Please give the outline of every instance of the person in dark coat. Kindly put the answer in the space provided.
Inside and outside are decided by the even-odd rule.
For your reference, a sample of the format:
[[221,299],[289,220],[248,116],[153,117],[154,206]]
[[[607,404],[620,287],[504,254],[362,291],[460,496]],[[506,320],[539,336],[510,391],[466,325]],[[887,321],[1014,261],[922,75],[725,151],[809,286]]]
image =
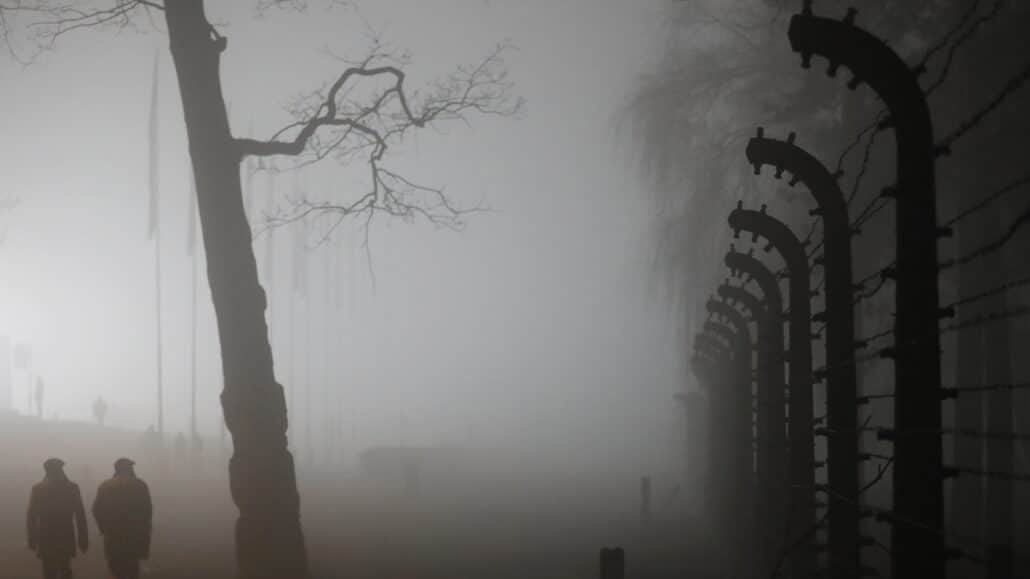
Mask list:
[[121,458],[114,463],[115,475],[101,484],[98,489],[92,510],[98,527],[104,538],[104,550],[110,572],[117,579],[137,579],[140,573],[139,562],[149,558],[151,531],[152,507],[151,498],[147,484],[135,475],[133,460]]
[[84,554],[88,548],[88,528],[79,487],[68,479],[63,470],[64,462],[59,459],[51,458],[44,462],[45,478],[32,487],[27,516],[28,545],[42,562],[44,579],[72,579],[70,561],[76,553],[76,543]]

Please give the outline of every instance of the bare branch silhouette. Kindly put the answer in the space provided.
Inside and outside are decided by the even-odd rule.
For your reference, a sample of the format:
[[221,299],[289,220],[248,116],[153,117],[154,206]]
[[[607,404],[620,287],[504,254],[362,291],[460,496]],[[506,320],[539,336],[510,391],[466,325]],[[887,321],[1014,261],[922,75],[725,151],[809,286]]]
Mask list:
[[456,230],[463,229],[465,214],[484,210],[478,206],[467,208],[458,207],[447,196],[444,189],[420,183],[386,166],[387,151],[416,131],[449,121],[468,122],[469,115],[517,116],[523,108],[523,100],[512,96],[503,58],[510,46],[499,44],[475,66],[460,66],[448,76],[433,82],[424,92],[407,90],[404,68],[409,62],[407,54],[398,54],[374,37],[372,47],[362,60],[352,61],[337,57],[348,65],[342,74],[328,87],[297,97],[288,108],[295,121],[276,131],[268,140],[236,139],[241,156],[291,156],[295,161],[290,168],[297,169],[331,158],[341,164],[361,160],[368,166],[368,190],[349,202],[314,201],[305,196],[291,200],[291,207],[274,215],[266,216],[266,227],[278,227],[322,213],[338,216],[338,225],[345,217],[379,212],[408,221],[421,218],[434,225]]

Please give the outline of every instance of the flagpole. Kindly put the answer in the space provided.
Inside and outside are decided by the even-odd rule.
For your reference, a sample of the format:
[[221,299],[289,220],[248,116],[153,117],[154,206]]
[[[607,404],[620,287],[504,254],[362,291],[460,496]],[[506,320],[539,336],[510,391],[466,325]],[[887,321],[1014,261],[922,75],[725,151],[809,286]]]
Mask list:
[[[289,369],[290,383],[288,386],[288,407],[287,411],[288,427],[288,435],[295,434],[296,431],[294,422],[296,417],[295,408],[295,397],[296,387],[298,379],[297,374],[296,351],[296,334],[295,330],[296,324],[296,295],[290,295],[288,320],[289,326]],[[294,251],[293,256],[296,260],[296,252]]]
[[150,233],[154,235],[155,263],[156,352],[157,404],[157,429],[163,440],[164,430],[163,395],[163,365],[161,276],[161,246],[159,200],[159,152],[158,131],[159,127],[158,106],[158,54],[155,50],[153,69],[152,88],[150,107],[149,130],[149,177],[150,199]]
[[191,312],[191,427],[191,445],[196,446],[197,430],[197,328],[197,265],[196,250],[192,255],[192,278],[191,283],[192,287]]
[[305,332],[306,336],[305,341],[306,348],[305,357],[305,452],[306,458],[312,465],[314,461],[311,425],[311,348],[312,344],[311,321],[311,304],[309,301],[306,306],[305,327]]
[[160,227],[155,227],[155,274],[156,314],[157,382],[157,389],[158,433],[164,436],[163,389],[163,365],[162,354],[163,350],[162,335],[162,317],[161,306],[162,302],[161,287],[161,274]]
[[326,263],[323,272],[324,280],[323,285],[325,292],[323,323],[323,355],[324,391],[323,395],[324,411],[324,443],[326,451],[326,464],[329,465],[331,460],[330,439],[330,372],[329,368],[330,362],[330,338],[331,318],[330,314],[331,308],[331,286],[332,280],[331,267],[332,263],[331,246],[326,246],[324,252]]

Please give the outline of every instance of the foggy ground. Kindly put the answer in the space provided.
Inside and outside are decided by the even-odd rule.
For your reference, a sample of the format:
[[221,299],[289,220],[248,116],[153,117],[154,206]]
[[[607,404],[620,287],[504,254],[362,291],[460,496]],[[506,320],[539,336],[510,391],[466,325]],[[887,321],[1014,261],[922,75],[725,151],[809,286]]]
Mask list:
[[[597,577],[599,548],[618,545],[627,550],[627,576],[644,578],[682,576],[691,552],[702,552],[704,537],[692,537],[684,522],[682,497],[671,480],[654,481],[654,520],[646,527],[639,522],[638,479],[617,471],[574,472],[555,464],[544,464],[530,454],[480,450],[463,452],[458,468],[423,476],[414,495],[398,480],[373,479],[352,462],[329,471],[323,467],[302,468],[300,485],[306,537],[315,577],[501,579],[564,579]],[[37,576],[39,563],[25,546],[24,511],[31,485],[41,479],[42,470],[34,456],[64,448],[68,475],[80,485],[88,511],[98,483],[111,473],[106,456],[138,455],[138,432],[107,429],[85,423],[58,423],[3,414],[0,420],[1,450],[5,456],[0,479],[0,579]],[[203,475],[193,478],[183,470],[160,477],[142,460],[137,473],[150,484],[155,504],[154,541],[146,577],[213,579],[234,576],[232,532],[236,512],[229,498],[224,464],[217,464],[217,441],[211,440]],[[90,515],[90,551],[72,561],[78,579],[106,579],[101,540]],[[14,443],[29,437],[40,442],[28,447]]]

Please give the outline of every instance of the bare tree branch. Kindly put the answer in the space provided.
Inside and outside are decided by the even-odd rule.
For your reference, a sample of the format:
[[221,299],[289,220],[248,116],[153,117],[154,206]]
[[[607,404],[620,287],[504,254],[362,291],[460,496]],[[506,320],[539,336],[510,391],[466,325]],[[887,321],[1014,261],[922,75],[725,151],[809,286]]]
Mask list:
[[386,165],[387,152],[419,129],[438,127],[443,122],[456,121],[468,124],[470,115],[517,116],[523,108],[523,100],[512,96],[503,57],[509,46],[500,43],[475,66],[460,66],[448,76],[430,83],[424,91],[408,91],[404,69],[411,61],[407,54],[396,52],[374,36],[371,48],[361,60],[351,61],[338,57],[348,67],[328,86],[296,98],[287,108],[295,120],[278,130],[266,141],[240,137],[236,142],[241,156],[284,156],[294,158],[291,169],[299,169],[331,157],[343,165],[360,160],[368,167],[368,190],[355,199],[344,204],[293,198],[291,208],[265,217],[267,227],[278,227],[322,213],[331,214],[341,222],[347,217],[379,212],[409,221],[419,218],[437,226],[460,231],[464,225],[464,216],[472,212],[483,211],[483,207],[459,208],[450,201],[442,188],[421,184]]
[[[164,11],[164,3],[156,0],[115,0],[113,6],[99,7],[90,2],[77,2],[73,0],[1,0],[0,5],[0,39],[13,57],[22,64],[28,64],[41,53],[54,47],[60,37],[82,28],[110,26],[121,28],[132,26],[132,16],[139,9],[149,12],[153,10]],[[13,36],[16,20],[26,35],[24,39],[25,47],[19,47]]]

